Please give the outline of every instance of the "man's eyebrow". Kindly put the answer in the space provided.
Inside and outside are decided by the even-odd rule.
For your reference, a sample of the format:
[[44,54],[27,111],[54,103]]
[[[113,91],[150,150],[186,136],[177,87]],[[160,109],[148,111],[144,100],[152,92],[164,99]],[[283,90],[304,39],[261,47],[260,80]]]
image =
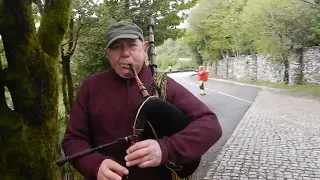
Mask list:
[[[140,41],[135,41],[139,39],[128,39],[126,40],[130,42],[128,43],[137,43]],[[121,44],[120,42],[117,41],[113,42],[110,46],[110,47],[113,46]]]
[[113,48],[120,43],[112,43],[109,47],[109,48]]
[[130,43],[131,42],[137,43],[139,41],[135,41],[138,39],[129,39]]

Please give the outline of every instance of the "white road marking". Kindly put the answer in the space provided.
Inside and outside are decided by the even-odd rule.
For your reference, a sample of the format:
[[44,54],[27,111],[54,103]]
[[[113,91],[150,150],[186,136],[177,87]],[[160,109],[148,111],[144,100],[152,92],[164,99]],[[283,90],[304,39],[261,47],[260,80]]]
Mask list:
[[[234,96],[221,92],[211,89],[207,88],[204,89],[220,94],[233,98],[238,100],[246,102],[252,104],[253,102],[247,100]],[[190,84],[198,87],[198,85],[186,80],[182,78],[178,78]]]

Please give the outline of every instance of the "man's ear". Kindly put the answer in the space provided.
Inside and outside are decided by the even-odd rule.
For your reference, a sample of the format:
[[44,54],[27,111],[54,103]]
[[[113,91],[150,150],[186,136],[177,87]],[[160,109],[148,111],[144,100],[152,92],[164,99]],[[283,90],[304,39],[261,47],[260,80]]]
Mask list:
[[149,42],[147,41],[145,42],[144,43],[144,50],[147,54],[149,46]]
[[106,55],[108,58],[109,50],[108,48],[104,48],[105,53],[105,57]]

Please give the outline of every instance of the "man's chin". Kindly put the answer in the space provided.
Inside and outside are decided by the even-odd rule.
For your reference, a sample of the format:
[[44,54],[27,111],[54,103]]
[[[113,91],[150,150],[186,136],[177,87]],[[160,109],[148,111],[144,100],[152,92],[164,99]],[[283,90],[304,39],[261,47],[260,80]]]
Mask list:
[[129,70],[125,70],[120,72],[117,74],[123,78],[131,78],[134,76],[132,74]]

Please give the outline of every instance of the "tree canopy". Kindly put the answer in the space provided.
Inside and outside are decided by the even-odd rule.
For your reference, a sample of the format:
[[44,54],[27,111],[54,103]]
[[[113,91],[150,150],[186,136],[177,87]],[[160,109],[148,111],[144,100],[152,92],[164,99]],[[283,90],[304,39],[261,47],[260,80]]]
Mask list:
[[317,1],[285,0],[269,0],[265,1],[255,0],[235,0],[231,1],[213,0],[201,0],[197,7],[193,8],[188,19],[190,27],[187,31],[184,38],[186,43],[197,48],[203,59],[210,62],[215,61],[228,56],[236,56],[253,53],[263,53],[278,57],[279,61],[284,59],[290,49],[306,46],[318,45],[319,41],[319,11]]
[[63,134],[68,113],[72,107],[77,89],[88,76],[106,70],[109,66],[104,54],[104,33],[110,24],[117,21],[129,21],[137,23],[144,30],[147,37],[146,18],[152,16],[156,19],[155,34],[157,45],[161,45],[168,38],[176,39],[183,34],[183,30],[176,28],[187,16],[185,15],[179,16],[177,12],[183,12],[196,4],[197,0],[184,1],[180,0],[159,0],[155,1],[143,0],[138,1],[132,0],[106,0],[99,4],[94,0],[52,0],[48,1],[40,0],[0,0],[0,115],[0,137],[2,150],[0,154],[0,177],[4,179],[60,179],[62,171],[55,164],[56,158],[62,154],[59,142]]

